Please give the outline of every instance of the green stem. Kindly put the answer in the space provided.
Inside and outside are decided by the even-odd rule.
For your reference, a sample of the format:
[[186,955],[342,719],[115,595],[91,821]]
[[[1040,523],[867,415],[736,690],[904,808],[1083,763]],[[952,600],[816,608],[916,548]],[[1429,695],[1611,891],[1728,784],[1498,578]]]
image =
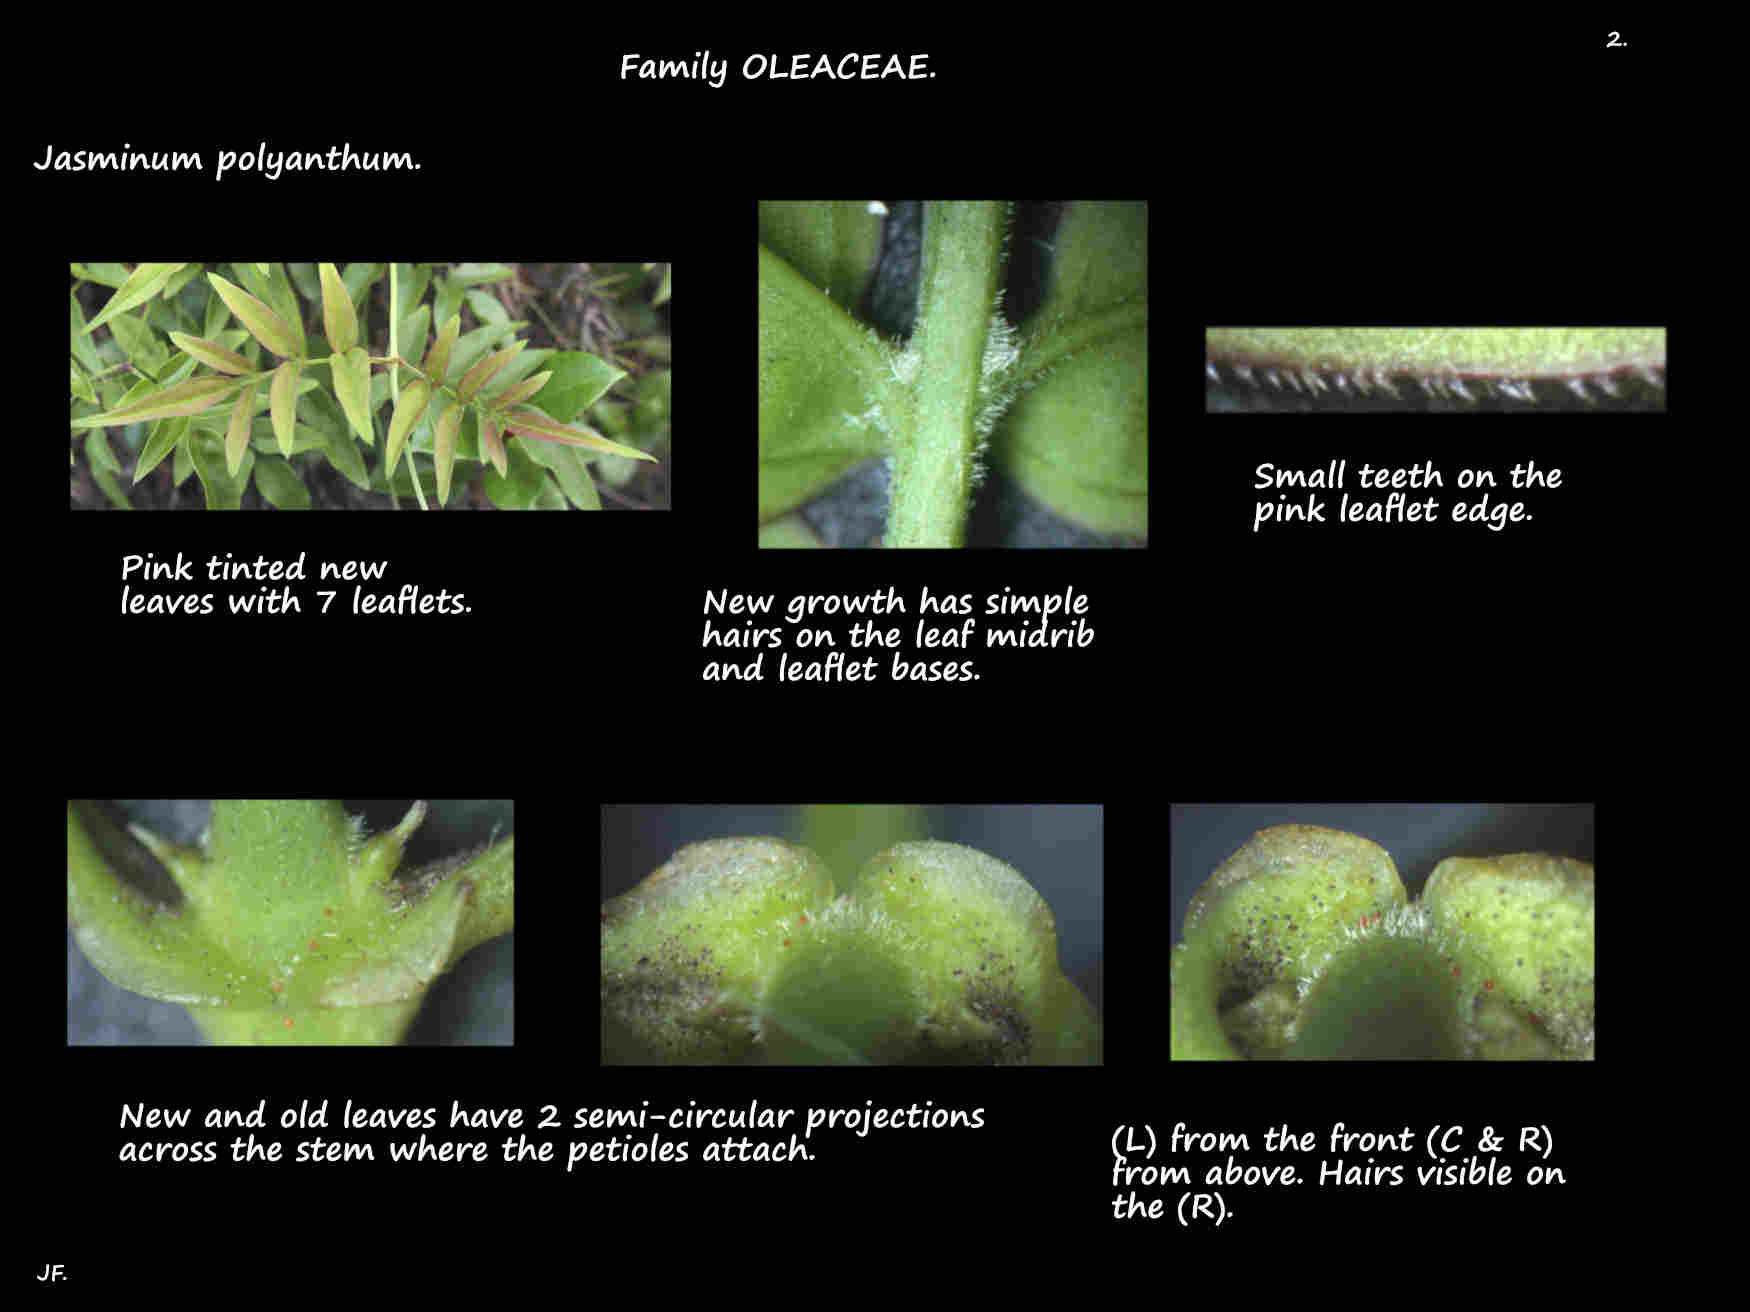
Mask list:
[[[389,264],[390,293],[389,318],[390,340],[389,349],[392,357],[399,357],[399,323],[400,309],[398,291],[397,266],[392,260]],[[399,376],[395,367],[390,367],[391,414],[399,403]],[[392,509],[399,510],[399,501],[393,490],[392,479],[385,479]]]
[[986,338],[995,303],[1006,209],[1003,202],[931,202],[926,212],[918,325],[911,345],[922,357],[916,384],[896,423],[894,434],[894,495],[885,542],[888,547],[960,547],[963,541],[977,437],[974,426]]
[[307,1011],[293,1018],[261,1010],[237,1012],[215,1007],[190,1007],[190,1014],[208,1042],[217,1045],[394,1045],[401,1041],[423,1004],[423,998],[377,1006]]
[[[401,308],[399,297],[398,265],[390,261],[390,356],[400,357],[399,327]],[[408,470],[419,505],[422,510],[429,509],[423,494],[417,467],[412,458],[412,452],[410,448],[407,453],[408,459]],[[391,388],[391,413],[399,398],[399,372],[392,368],[390,372]],[[398,500],[391,485],[388,489],[392,507],[399,509]]]

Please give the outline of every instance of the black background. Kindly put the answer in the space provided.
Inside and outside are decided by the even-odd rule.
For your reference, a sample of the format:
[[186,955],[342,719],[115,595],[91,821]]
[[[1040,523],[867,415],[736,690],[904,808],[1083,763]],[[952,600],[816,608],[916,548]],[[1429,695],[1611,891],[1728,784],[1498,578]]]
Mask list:
[[[280,183],[17,174],[31,190],[45,306],[58,306],[64,257],[201,248],[249,258],[424,258],[482,243],[515,257],[673,258],[681,267],[682,433],[690,451],[670,515],[486,517],[370,517],[20,516],[12,532],[33,587],[19,611],[46,636],[22,645],[40,685],[68,700],[69,743],[43,729],[27,742],[70,793],[336,793],[486,791],[517,798],[526,887],[560,890],[524,918],[513,1050],[68,1050],[56,1008],[29,1006],[16,1046],[31,1070],[15,1116],[27,1186],[84,1200],[39,1210],[21,1233],[22,1265],[66,1259],[89,1285],[123,1284],[202,1240],[189,1268],[268,1286],[290,1252],[364,1281],[447,1279],[688,1272],[690,1257],[735,1251],[737,1277],[783,1271],[772,1241],[898,1275],[914,1260],[987,1262],[1003,1276],[1175,1272],[1191,1259],[1254,1257],[1289,1239],[1337,1266],[1433,1236],[1563,1251],[1648,1195],[1627,1138],[1644,1094],[1636,1004],[1619,990],[1596,1065],[1489,1069],[1312,1067],[1265,1084],[1246,1066],[1169,1067],[1165,1027],[1174,799],[1354,803],[1359,799],[1575,799],[1655,818],[1654,725],[1690,683],[1689,567],[1650,451],[1681,462],[1715,433],[1709,381],[1679,367],[1666,416],[1445,419],[1433,438],[1411,417],[1370,416],[1364,437],[1330,417],[1208,416],[1195,393],[1195,343],[1209,322],[1661,322],[1682,353],[1687,303],[1671,294],[1672,176],[1654,187],[1665,77],[1605,63],[1594,37],[1431,25],[1357,37],[1274,22],[1237,38],[1188,27],[1173,43],[940,48],[937,82],[920,87],[619,87],[606,51],[566,72],[627,98],[604,147],[551,112],[509,139],[440,130],[412,91],[395,116],[223,133],[224,144],[415,149],[427,166],[417,179],[309,176]],[[884,187],[912,194],[1008,194],[1017,177],[1052,195],[1148,194],[1176,244],[1162,292],[1168,384],[1156,393],[1154,523],[1146,552],[979,554],[754,552],[752,542],[754,198],[861,194],[876,165]],[[1095,1071],[600,1072],[589,1005],[595,941],[578,927],[600,884],[600,803],[755,805],[809,800],[1104,804],[1107,1066]],[[811,1166],[743,1168],[124,1168],[115,1163],[120,1102],[202,1107],[349,1097],[378,1105],[619,1106],[655,1101],[859,1105],[872,1098],[988,1108],[985,1133],[831,1140]],[[1071,583],[1093,597],[1094,648],[988,658],[975,685],[711,688],[697,682],[705,591],[797,592],[1058,590]],[[1559,1192],[1247,1190],[1224,1228],[1109,1223],[1111,1140],[1122,1126],[1206,1128],[1549,1124],[1571,1183]],[[1520,530],[1376,528],[1252,535],[1250,471],[1262,460],[1319,462],[1363,451],[1449,463],[1483,452],[1560,461],[1576,491]],[[181,550],[391,559],[395,580],[466,589],[475,611],[461,618],[119,619],[120,555]],[[82,124],[19,114],[27,144],[190,146],[211,135],[172,116]],[[34,798],[36,870],[54,866],[53,799]],[[50,933],[28,948],[24,969],[53,981],[61,946]],[[864,124],[880,152],[827,150],[847,121]],[[57,919],[53,881],[30,877],[39,928]]]

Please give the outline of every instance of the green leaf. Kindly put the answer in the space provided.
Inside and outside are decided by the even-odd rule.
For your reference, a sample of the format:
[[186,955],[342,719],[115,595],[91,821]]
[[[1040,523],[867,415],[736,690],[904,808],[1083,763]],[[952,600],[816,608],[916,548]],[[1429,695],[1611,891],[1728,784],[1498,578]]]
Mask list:
[[254,481],[264,498],[277,508],[283,510],[307,510],[311,508],[312,500],[308,489],[290,464],[277,456],[265,455],[256,457]]
[[824,544],[799,513],[763,524],[759,530],[758,544],[762,548],[824,548]]
[[133,509],[115,477],[119,467],[108,445],[105,435],[99,430],[88,435],[85,440],[85,447],[94,481],[116,508],[126,510]]
[[516,340],[515,333],[519,325],[501,325],[485,324],[459,336],[449,359],[449,373],[453,375],[465,374],[474,364],[491,352]]
[[137,265],[134,271],[97,316],[83,330],[88,333],[118,315],[150,299],[159,293],[172,274],[183,267],[183,263],[143,263]]
[[587,352],[555,352],[544,362],[553,376],[542,392],[542,409],[562,423],[568,423],[587,410],[617,381],[627,375],[625,371]]
[[[150,397],[156,396],[179,380],[170,380],[162,383],[146,377],[112,377],[102,381],[100,395],[110,398],[110,411],[122,410],[133,407]],[[99,416],[78,416],[79,419],[95,419]],[[74,427],[81,426],[75,420]]]
[[415,380],[402,392],[392,417],[387,437],[385,478],[393,478],[405,439],[425,411],[430,398],[430,386],[422,380]]
[[167,357],[160,340],[145,322],[143,316],[121,315],[110,323],[111,333],[127,359],[148,375],[157,375],[160,366]]
[[297,362],[288,360],[275,371],[270,389],[270,410],[274,431],[282,455],[292,455],[297,392],[301,367]]
[[609,441],[590,430],[561,425],[531,407],[523,406],[508,413],[504,419],[510,427],[523,436],[606,452],[659,464],[654,457],[630,447]]
[[486,494],[493,505],[501,509],[520,510],[531,508],[539,495],[542,485],[548,482],[544,469],[533,461],[520,445],[508,449],[508,472],[502,476],[495,472],[488,472],[485,481]]
[[1114,335],[1058,363],[1048,378],[1019,397],[991,445],[993,461],[1033,496],[1057,513],[1096,532],[1141,537],[1148,535],[1148,478],[1147,337],[1145,321],[1134,330]]
[[92,262],[84,264],[73,263],[69,266],[74,277],[82,280],[94,282],[114,288],[120,288],[130,276],[130,271],[123,263],[105,262]]
[[500,327],[508,327],[510,323],[509,315],[503,303],[496,297],[486,292],[471,289],[464,291],[463,301],[482,324]]
[[598,462],[619,459],[611,456],[590,457],[572,446],[548,442],[534,442],[517,448],[529,459],[549,470],[569,503],[582,510],[599,510],[601,506],[595,478],[589,466],[592,459]]
[[212,953],[198,947],[198,931],[192,918],[164,914],[161,903],[130,881],[113,874],[107,855],[131,841],[113,820],[88,804],[68,802],[68,924],[83,951],[106,978],[121,987],[163,999],[187,1001],[203,1000],[216,994],[211,981]]
[[209,281],[226,305],[251,334],[273,353],[285,359],[296,359],[302,355],[302,338],[267,304],[217,275],[208,274]]
[[1048,298],[1028,324],[1021,368],[1026,389],[1009,412],[992,441],[992,460],[1037,499],[1061,515],[1098,532],[1142,537],[1148,533],[1147,470],[1148,463],[1147,204],[1142,202],[1077,202],[1068,209],[1058,231]]
[[133,481],[136,485],[155,469],[171,452],[180,448],[181,441],[187,430],[186,418],[155,423],[141,447],[140,454],[136,461]]
[[257,388],[252,384],[240,391],[234,407],[227,433],[225,449],[228,471],[234,478],[240,469],[249,440]]
[[513,266],[500,263],[459,263],[449,270],[449,278],[467,286],[483,283],[509,280],[517,276]]
[[325,330],[332,351],[340,355],[350,351],[359,341],[356,315],[351,298],[334,264],[322,263],[320,267]]
[[1147,202],[1075,202],[1068,207],[1057,233],[1048,299],[1034,318],[1096,313],[1147,294]]
[[572,505],[581,510],[599,511],[601,507],[599,493],[589,469],[583,458],[578,452],[562,447],[552,448],[552,454],[559,458],[553,464],[552,471],[561,489]]
[[173,303],[185,286],[199,278],[202,271],[202,265],[198,263],[189,263],[172,272],[161,290],[160,296],[167,302]]
[[883,427],[892,423],[883,410],[891,369],[889,353],[879,340],[788,264],[762,245],[759,249],[759,516],[762,522],[787,512],[829,487],[854,465],[886,452],[888,442]]
[[423,371],[440,384],[445,380],[451,355],[460,330],[460,313],[449,316],[424,362]]
[[239,473],[234,477],[228,469],[222,443],[212,435],[196,432],[189,434],[185,447],[202,484],[208,510],[240,510],[242,495],[248,486],[253,466],[253,459],[247,459]]
[[368,262],[349,263],[342,276],[349,295],[355,306],[362,303],[372,287],[386,276],[388,265]]
[[496,352],[482,360],[467,371],[457,385],[456,394],[461,401],[467,401],[500,370],[525,349],[527,341],[518,341],[512,346]]
[[466,881],[452,880],[412,909],[396,927],[397,948],[391,959],[369,961],[335,977],[322,994],[322,1005],[336,1007],[373,1007],[392,1002],[419,998],[430,981],[449,966],[472,888]]
[[291,330],[297,345],[296,355],[301,358],[307,353],[303,325],[303,305],[287,273],[287,265],[276,263],[269,265],[265,276],[258,273],[255,265],[232,265],[239,282],[245,290],[265,303]]
[[878,214],[870,214],[868,201],[763,201],[759,203],[759,240],[826,295],[838,306],[854,313],[872,278],[880,255],[882,220]]
[[255,373],[254,366],[246,359],[218,343],[172,330],[169,334],[171,339],[180,349],[201,362],[224,373],[234,375]]
[[[400,264],[399,268],[398,281],[400,300],[398,311],[404,320],[413,313],[422,301],[432,279],[432,268],[430,264]],[[411,351],[410,341],[404,336],[401,345],[403,350]],[[423,345],[423,333],[418,340]]]
[[[314,303],[320,303],[323,295],[321,281],[316,264],[307,262],[286,262],[285,267],[290,284],[304,300]],[[347,283],[349,293],[355,289]]]
[[205,300],[201,336],[209,340],[220,340],[222,335],[228,331],[243,340],[240,344],[253,352],[259,349],[248,337],[247,333],[231,327],[233,316],[216,290],[209,287]]
[[86,328],[81,307],[76,294],[70,293],[70,350],[73,357],[90,372],[95,372],[102,368],[102,362],[95,345],[86,335]]
[[417,358],[429,334],[429,323],[432,308],[428,305],[421,305],[404,320],[401,327],[400,353],[402,357],[411,360]]
[[100,429],[87,435],[84,445],[87,458],[93,470],[103,470],[113,473],[120,473],[120,466],[108,444],[106,435]]
[[542,390],[552,377],[552,371],[545,371],[507,387],[489,402],[488,407],[489,411],[497,411],[530,398]]
[[368,355],[362,347],[353,346],[345,355],[337,351],[330,358],[330,369],[336,395],[352,429],[368,445],[375,444],[369,401],[371,384]]
[[458,402],[448,408],[437,423],[434,438],[434,449],[439,503],[446,503],[448,499],[455,456],[457,431],[465,408],[462,403]]
[[117,426],[155,419],[191,415],[211,408],[244,385],[243,379],[206,376],[160,389],[148,381],[145,386],[152,389],[148,394],[105,413],[72,420],[71,426],[77,428]]
[[296,429],[297,450],[317,450],[353,484],[363,490],[373,490],[373,481],[363,462],[360,446],[351,433],[350,426],[334,397],[328,391],[311,386],[311,390],[301,401],[299,407],[300,422]]
[[479,420],[481,444],[484,448],[484,453],[500,476],[505,475],[507,468],[507,458],[503,440],[501,423],[496,419],[484,416]]
[[99,404],[97,395],[86,372],[76,363],[70,360],[70,391],[73,396],[94,405]]
[[550,479],[543,479],[537,489],[534,497],[524,509],[536,511],[562,511],[569,508],[565,497]]

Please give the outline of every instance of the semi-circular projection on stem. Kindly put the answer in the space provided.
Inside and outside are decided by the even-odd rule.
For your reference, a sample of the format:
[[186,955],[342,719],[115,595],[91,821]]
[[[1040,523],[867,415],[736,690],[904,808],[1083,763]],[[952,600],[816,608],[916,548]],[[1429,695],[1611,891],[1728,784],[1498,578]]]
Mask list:
[[602,905],[601,1007],[604,1062],[631,1064],[909,1064],[954,1065],[1095,1064],[1101,1059],[1100,1025],[1090,1005],[1060,969],[1052,910],[1018,871],[980,851],[946,842],[902,842],[871,856],[840,893],[833,872],[808,848],[773,838],[714,840],[690,845],[628,892]]
[[1171,1055],[1175,1060],[1318,1058],[1389,1059],[1592,1059],[1595,1033],[1594,870],[1588,863],[1541,854],[1446,859],[1436,867],[1419,902],[1411,905],[1388,853],[1362,837],[1314,826],[1283,825],[1261,831],[1216,870],[1193,900],[1171,967]]

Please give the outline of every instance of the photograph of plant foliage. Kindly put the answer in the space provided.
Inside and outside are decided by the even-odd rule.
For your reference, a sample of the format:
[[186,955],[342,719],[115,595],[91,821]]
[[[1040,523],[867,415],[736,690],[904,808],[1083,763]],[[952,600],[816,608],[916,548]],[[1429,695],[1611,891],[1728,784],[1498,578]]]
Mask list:
[[70,801],[68,808],[68,1041],[70,1045],[325,1044],[508,1045],[514,1041],[514,803],[508,800],[184,800]]
[[91,264],[71,265],[71,459],[73,508],[343,509],[426,508],[477,509],[667,509],[668,503],[671,272],[668,264]]
[[[1140,546],[1147,540],[1147,202],[980,202],[784,201],[759,203],[759,512],[762,545],[932,547],[1053,545]],[[844,508],[874,502],[874,515]]]

